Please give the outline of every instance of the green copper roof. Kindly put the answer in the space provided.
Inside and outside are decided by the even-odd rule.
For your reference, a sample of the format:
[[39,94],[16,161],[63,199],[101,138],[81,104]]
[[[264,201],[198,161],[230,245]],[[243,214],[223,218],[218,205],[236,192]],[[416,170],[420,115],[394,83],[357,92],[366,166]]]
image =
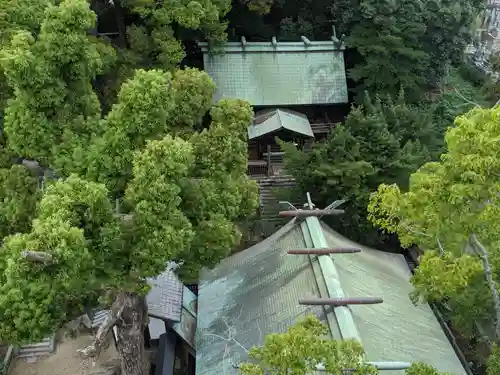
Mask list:
[[348,103],[346,78],[343,51],[332,41],[319,42],[299,43],[292,42],[264,43],[226,43],[224,47],[224,53],[219,55],[210,54],[206,43],[199,43],[204,53],[204,69],[213,79],[217,86],[215,101],[223,97],[243,99],[255,106],[302,105],[313,104],[331,104]]
[[[295,323],[298,317],[313,313],[322,321],[327,322],[323,307],[299,306],[297,301],[304,296],[321,296],[321,292],[308,256],[289,256],[284,249],[306,247],[300,226],[290,222],[273,235],[262,242],[244,251],[227,258],[212,270],[203,270],[199,284],[196,345],[196,375],[219,375],[235,373],[230,361],[237,363],[245,359],[245,353],[235,342],[226,342],[213,334],[227,338],[229,325],[234,331],[234,338],[246,348],[261,344],[266,334],[270,332],[282,332]],[[226,360],[223,359],[226,346],[230,353]]]
[[264,135],[273,133],[281,129],[286,129],[299,134],[311,137],[314,137],[308,118],[303,114],[287,109],[270,109],[258,112],[254,118],[253,124],[248,129],[248,139],[253,139],[258,138]]
[[[326,225],[321,224],[328,247],[361,247],[361,254],[338,254],[332,255],[344,293],[348,296],[365,297],[383,297],[383,304],[367,305],[353,305],[349,307],[360,335],[361,341],[366,352],[368,361],[388,361],[392,360],[410,362],[422,361],[431,365],[444,372],[458,375],[467,374],[434,314],[428,304],[413,305],[408,295],[414,289],[409,281],[411,274],[403,255],[383,252],[361,246],[341,236]],[[404,371],[383,371],[382,375],[401,375]]]
[[[366,360],[371,362],[402,363],[421,361],[453,374],[462,375],[466,373],[429,306],[425,304],[414,307],[407,294],[413,289],[409,281],[410,271],[402,255],[385,253],[354,244],[323,224],[315,216],[302,220],[292,220],[276,233],[262,242],[224,260],[212,270],[204,270],[199,282],[196,375],[220,375],[234,370],[233,364],[246,360],[246,353],[233,341],[227,341],[228,330],[233,332],[235,340],[246,348],[262,344],[265,335],[274,332],[283,332],[300,317],[313,312],[330,327],[331,337],[337,339],[355,338],[362,342],[366,352]],[[332,298],[343,297],[383,297],[383,304],[328,308],[298,305],[299,298],[315,297]],[[356,247],[362,249],[362,253],[312,257],[305,255],[288,255],[287,250],[305,247]],[[400,371],[383,371],[384,375],[399,375],[404,373]]]

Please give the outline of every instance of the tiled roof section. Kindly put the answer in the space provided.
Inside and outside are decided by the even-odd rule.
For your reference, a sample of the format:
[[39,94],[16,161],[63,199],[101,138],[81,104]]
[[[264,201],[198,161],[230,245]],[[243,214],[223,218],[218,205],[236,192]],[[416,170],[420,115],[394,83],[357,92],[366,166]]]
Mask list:
[[[366,305],[353,305],[349,306],[360,336],[368,361],[400,361],[411,362],[422,361],[435,367],[439,370],[457,375],[467,374],[463,367],[430,307],[426,304],[413,305],[408,295],[414,289],[409,281],[411,273],[403,256],[399,254],[392,254],[364,247],[354,243],[343,237],[322,223],[323,232],[329,247],[361,247],[361,254],[335,254],[331,256],[335,265],[342,288],[347,296],[369,297],[375,294],[384,300],[382,304]],[[383,375],[402,375],[405,371],[384,371]]]
[[253,123],[248,129],[248,139],[255,139],[267,134],[270,134],[281,129],[286,129],[296,133],[312,137],[314,136],[310,123],[306,115],[287,109],[269,109],[258,112],[255,116]]
[[333,41],[321,41],[308,44],[291,42],[280,42],[275,46],[271,43],[246,43],[245,48],[239,43],[226,43],[223,54],[210,54],[206,43],[199,43],[204,53],[204,69],[213,79],[217,87],[215,98],[217,102],[221,97],[243,99],[255,106],[273,106],[348,103],[348,96],[343,51],[339,49]]
[[146,298],[148,306],[148,314],[152,317],[165,320],[169,320],[175,322],[179,322],[181,319],[183,290],[183,285],[177,277],[172,271],[165,271],[157,277],[148,279],[148,284],[152,287]]
[[[292,221],[266,240],[225,260],[211,271],[206,270],[202,273],[199,286],[198,307],[198,322],[196,342],[197,353],[196,368],[196,375],[218,375],[235,372],[232,364],[246,360],[246,353],[233,341],[225,341],[219,337],[227,338],[231,334],[240,344],[249,350],[252,346],[262,344],[266,334],[274,332],[282,332],[295,323],[298,318],[313,313],[322,321],[327,322],[323,307],[313,306],[302,306],[297,303],[300,297],[320,297],[320,286],[316,281],[314,270],[317,266],[309,260],[307,255],[286,255],[289,248],[300,248],[305,246],[304,239],[300,226]],[[226,346],[228,351],[225,356]]]

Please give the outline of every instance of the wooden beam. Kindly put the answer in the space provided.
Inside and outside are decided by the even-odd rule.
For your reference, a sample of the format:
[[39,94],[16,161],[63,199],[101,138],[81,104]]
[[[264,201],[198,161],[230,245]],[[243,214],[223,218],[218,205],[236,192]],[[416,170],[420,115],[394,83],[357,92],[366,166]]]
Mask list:
[[378,297],[362,297],[358,298],[317,298],[299,299],[299,305],[318,305],[339,307],[340,306],[356,305],[377,304],[383,303],[383,299]]
[[296,249],[288,250],[287,254],[294,254],[298,255],[300,254],[309,255],[307,254],[315,255],[338,254],[358,253],[362,250],[358,248],[319,248],[315,249],[311,248],[307,248],[305,249]]
[[326,210],[306,210],[298,209],[300,210],[290,211],[283,211],[279,212],[279,216],[282,217],[307,217],[314,216],[316,217],[326,215],[337,215],[342,214],[346,211],[338,209]]

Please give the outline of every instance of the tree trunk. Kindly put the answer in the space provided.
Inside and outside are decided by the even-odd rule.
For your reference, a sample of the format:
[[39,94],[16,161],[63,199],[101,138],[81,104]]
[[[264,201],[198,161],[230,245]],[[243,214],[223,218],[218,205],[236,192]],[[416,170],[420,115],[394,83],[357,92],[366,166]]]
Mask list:
[[117,331],[117,349],[119,353],[121,362],[121,375],[148,375],[149,369],[149,365],[145,350],[144,335],[144,330],[147,324],[147,306],[144,297],[134,293],[122,293],[117,299],[123,303],[123,309],[120,318],[116,321]]
[[118,43],[121,48],[127,48],[128,43],[127,40],[126,27],[124,17],[124,10],[121,4],[121,0],[116,0],[118,1],[114,1],[115,11],[115,16],[119,34]]
[[116,297],[110,309],[110,313],[106,319],[101,325],[92,344],[77,351],[85,358],[97,358],[106,342],[110,332],[115,325],[117,329],[117,349],[120,356],[121,364],[121,375],[149,375],[149,369],[150,367],[149,358],[146,354],[144,342],[144,331],[147,326],[149,321],[148,316],[146,298],[135,293],[125,292],[120,292]]

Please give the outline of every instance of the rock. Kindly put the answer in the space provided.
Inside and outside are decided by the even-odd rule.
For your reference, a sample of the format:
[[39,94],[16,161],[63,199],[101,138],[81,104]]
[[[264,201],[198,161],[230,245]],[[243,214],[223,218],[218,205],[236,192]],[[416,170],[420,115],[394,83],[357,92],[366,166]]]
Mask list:
[[92,323],[88,315],[84,314],[75,319],[71,321],[66,323],[65,326],[68,329],[72,331],[77,331],[81,328],[85,328],[90,329],[92,328]]
[[85,314],[81,316],[81,325],[88,329],[92,329],[92,322],[90,318],[87,314]]

